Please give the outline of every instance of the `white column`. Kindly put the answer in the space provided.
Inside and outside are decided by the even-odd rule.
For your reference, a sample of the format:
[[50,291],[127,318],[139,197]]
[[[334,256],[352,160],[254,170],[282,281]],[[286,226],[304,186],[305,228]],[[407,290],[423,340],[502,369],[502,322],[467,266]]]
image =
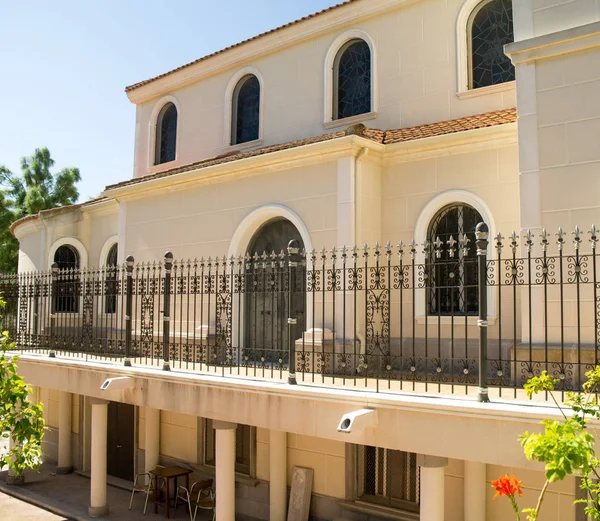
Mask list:
[[270,430],[269,447],[269,461],[270,479],[269,483],[270,501],[270,521],[285,521],[287,514],[287,464],[286,460],[287,446],[287,433],[282,431]]
[[58,461],[57,474],[67,474],[73,472],[72,459],[72,393],[61,391],[59,394],[59,420],[58,443]]
[[91,472],[90,495],[90,504],[88,512],[91,517],[100,517],[108,514],[107,495],[107,435],[108,401],[100,399],[92,398],[90,401],[92,406],[91,429]]
[[418,455],[417,463],[420,467],[420,518],[429,521],[444,521],[444,469],[448,464],[447,458],[436,457],[425,455]]
[[154,469],[159,462],[160,438],[160,410],[146,407],[145,412],[145,472],[148,472]]
[[213,421],[213,427],[216,431],[215,463],[216,515],[216,521],[235,521],[235,448],[236,424],[227,422],[217,421]]
[[486,464],[478,462],[468,461],[464,460],[464,521],[480,521],[486,519],[486,496],[487,492],[486,479]]

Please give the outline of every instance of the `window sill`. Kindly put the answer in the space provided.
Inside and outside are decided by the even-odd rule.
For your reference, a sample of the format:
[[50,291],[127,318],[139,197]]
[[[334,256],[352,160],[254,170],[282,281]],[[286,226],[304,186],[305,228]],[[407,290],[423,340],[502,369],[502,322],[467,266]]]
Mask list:
[[511,82],[500,83],[500,84],[463,91],[457,93],[457,97],[460,99],[467,99],[486,95],[490,95],[498,93],[514,91],[516,90],[516,81],[509,81]]
[[[477,316],[453,316],[455,317],[447,316],[426,316],[422,315],[416,317],[416,323],[423,326],[426,322],[429,325],[451,325],[453,322],[455,326],[465,325],[465,318],[466,318],[468,326],[477,326],[478,320],[479,320]],[[488,317],[487,319],[489,327],[495,325],[498,317]]]
[[338,501],[338,504],[344,509],[353,512],[365,514],[398,521],[420,521],[420,515],[414,512],[404,511],[380,506],[360,501]]
[[179,165],[179,162],[176,158],[175,160],[154,165],[150,166],[147,170],[147,174],[151,174],[159,172],[173,168]]
[[262,137],[258,139],[238,144],[226,146],[224,149],[224,153],[240,151],[252,148],[261,145],[264,141]]
[[[245,474],[242,474],[236,471],[235,476],[235,482],[241,484],[248,486],[255,487],[259,485],[260,481],[257,479]],[[204,464],[197,464],[193,465],[199,472],[208,476],[209,477],[215,477],[215,467],[210,465]]]
[[378,111],[373,111],[367,113],[361,114],[354,116],[341,119],[332,120],[324,122],[324,128],[329,129],[339,127],[347,127],[353,124],[360,123],[364,121],[369,120],[375,119],[378,115]]

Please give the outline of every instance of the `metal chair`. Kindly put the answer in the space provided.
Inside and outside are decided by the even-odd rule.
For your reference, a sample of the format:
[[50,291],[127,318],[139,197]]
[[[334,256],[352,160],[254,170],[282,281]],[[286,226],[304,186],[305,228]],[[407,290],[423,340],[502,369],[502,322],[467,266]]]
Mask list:
[[175,500],[175,509],[179,498],[187,502],[191,521],[195,521],[198,509],[205,510],[213,510],[213,521],[215,520],[216,512],[215,494],[212,489],[213,479],[209,479],[193,483],[189,490],[183,486],[179,486]]
[[[129,509],[131,511],[133,499],[136,492],[140,492],[146,494],[143,513],[145,515],[147,509],[147,505],[149,496],[153,491],[154,487],[154,480],[159,479],[158,488],[160,491],[164,486],[164,480],[154,477],[154,475],[148,472],[149,473],[138,473],[135,477],[130,500]],[[164,466],[158,465],[154,469],[164,468]],[[146,478],[143,483],[138,481],[142,478]],[[147,479],[147,485],[145,482]]]

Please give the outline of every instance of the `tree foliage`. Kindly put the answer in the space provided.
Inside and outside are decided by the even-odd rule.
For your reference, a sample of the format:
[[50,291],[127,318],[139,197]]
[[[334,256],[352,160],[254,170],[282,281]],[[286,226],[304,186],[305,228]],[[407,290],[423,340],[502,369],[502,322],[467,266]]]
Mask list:
[[[14,445],[0,454],[0,470],[7,468],[12,469],[15,476],[22,476],[26,468],[37,470],[42,460],[42,440],[46,429],[43,417],[43,405],[33,403],[30,399],[32,392],[30,387],[17,372],[17,364],[18,356],[10,357],[7,352],[15,346],[8,338],[8,333],[5,331],[0,334],[0,432],[5,439],[12,437]],[[0,306],[4,307],[4,302],[0,301]]]
[[57,173],[50,172],[55,163],[47,148],[35,149],[33,156],[21,158],[21,175],[17,176],[4,166],[0,165],[0,181],[2,188],[0,195],[0,272],[16,272],[18,256],[18,243],[10,233],[9,228],[11,223],[24,216],[36,214],[41,211],[75,203],[80,198],[76,185],[81,179],[79,169],[70,167],[64,168]]
[[[540,376],[533,377],[526,383],[525,388],[529,398],[541,392],[548,393],[562,414],[562,420],[543,420],[544,432],[538,433],[525,432],[519,438],[527,458],[544,464],[546,481],[538,499],[536,507],[523,510],[529,521],[538,521],[543,498],[550,483],[560,481],[569,476],[579,476],[581,480],[581,487],[586,493],[586,498],[575,502],[585,504],[586,515],[595,520],[600,520],[600,462],[595,453],[595,438],[591,431],[595,426],[589,422],[600,420],[600,405],[598,401],[598,394],[600,390],[600,366],[586,373],[587,379],[583,386],[583,393],[568,393],[562,406],[554,396],[555,385],[560,381],[550,376],[545,370]],[[515,494],[496,494],[509,496],[514,507],[516,503]],[[518,510],[516,510],[517,519],[520,519]]]

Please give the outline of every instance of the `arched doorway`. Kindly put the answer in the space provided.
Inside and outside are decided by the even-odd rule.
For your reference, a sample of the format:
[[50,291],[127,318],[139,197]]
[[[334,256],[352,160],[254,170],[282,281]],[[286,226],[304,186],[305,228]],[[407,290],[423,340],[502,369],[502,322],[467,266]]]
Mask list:
[[[301,251],[305,248],[300,232],[288,219],[276,218],[267,222],[256,231],[247,248],[248,261],[246,265],[246,287],[244,331],[245,345],[248,350],[246,354],[251,360],[277,364],[280,359],[285,359],[288,351],[287,326],[288,311],[286,279],[288,270],[287,259],[287,244],[292,240],[298,241]],[[306,319],[306,296],[300,273],[292,297],[292,313],[297,321],[295,329],[298,338],[305,329]],[[281,256],[282,251],[286,257]]]

